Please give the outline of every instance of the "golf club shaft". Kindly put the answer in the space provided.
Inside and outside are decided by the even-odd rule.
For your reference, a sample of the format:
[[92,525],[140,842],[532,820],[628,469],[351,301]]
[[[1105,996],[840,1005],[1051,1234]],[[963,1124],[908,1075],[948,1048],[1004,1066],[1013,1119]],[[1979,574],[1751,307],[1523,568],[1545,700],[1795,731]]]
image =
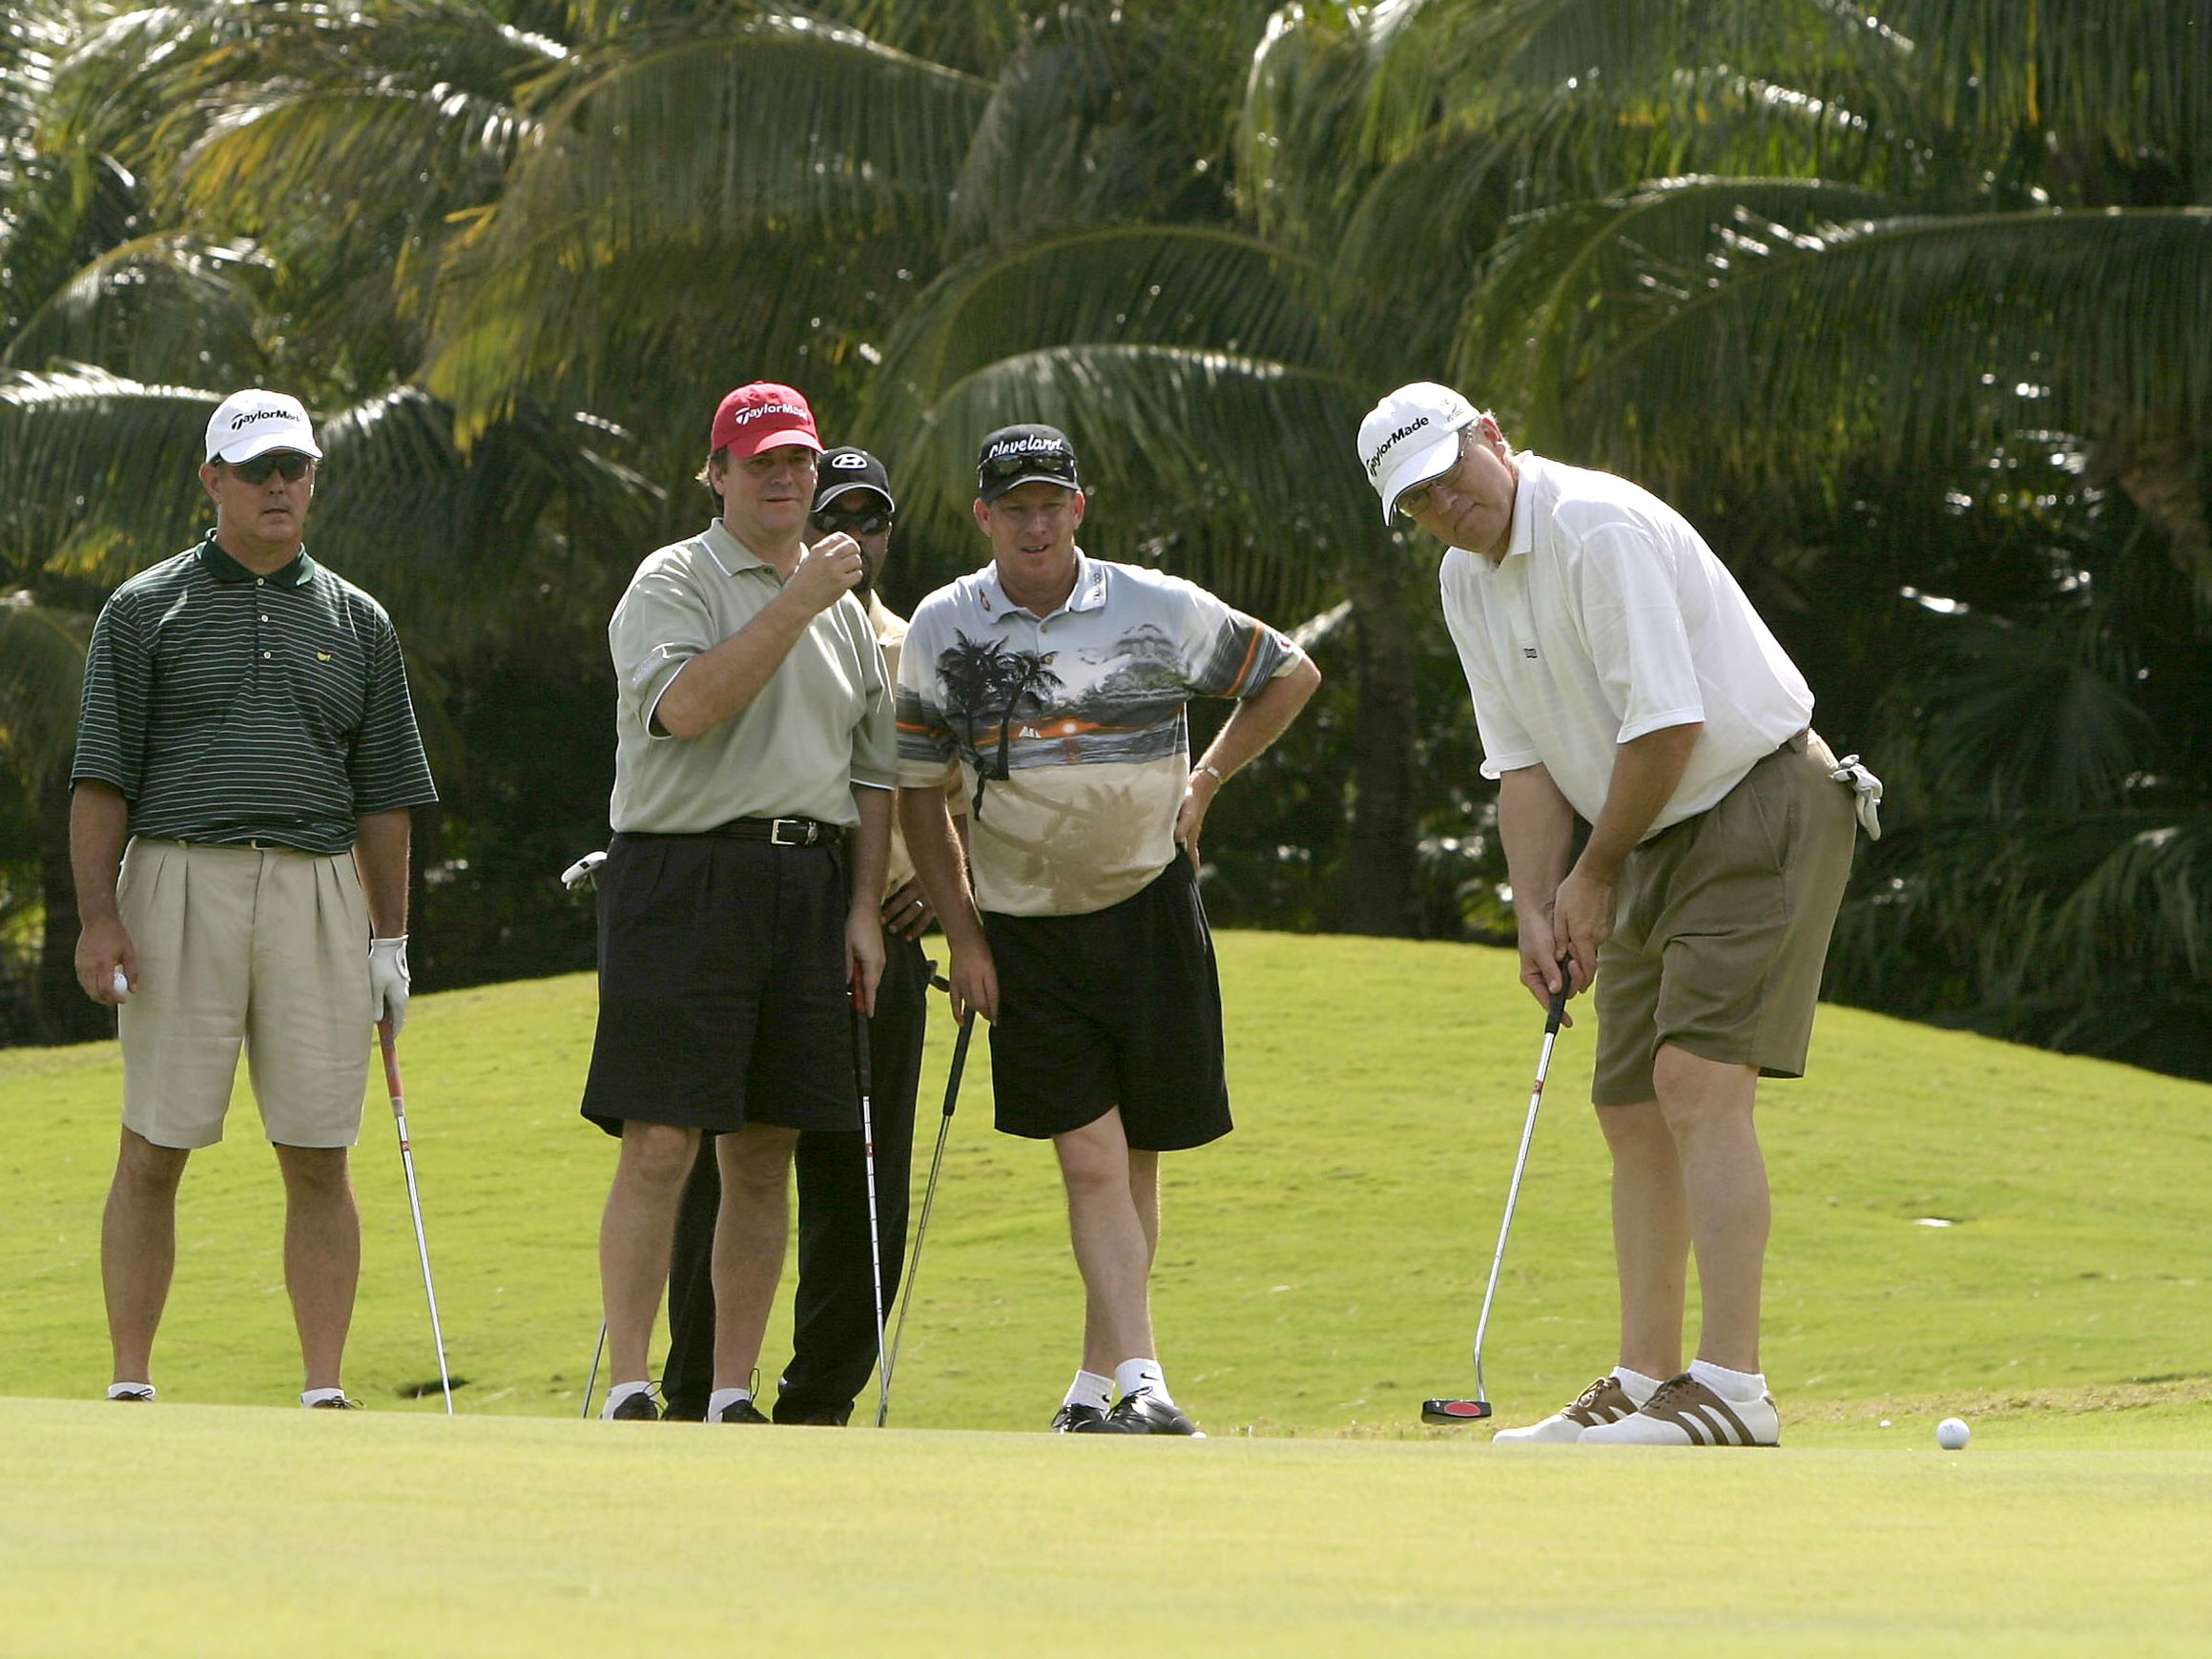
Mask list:
[[864,1172],[874,1297],[874,1315],[879,1362],[879,1405],[876,1426],[884,1427],[888,1411],[888,1370],[886,1359],[879,1221],[877,1197],[875,1151],[873,1140],[869,1035],[856,983],[851,1006],[855,1074],[860,1110]]
[[445,1412],[450,1417],[454,1412],[450,1379],[436,1300],[403,1104],[403,1096],[396,1050],[396,1038],[390,1020],[379,1022],[380,1040],[425,1290],[426,1298],[438,1357]]
[[974,1019],[972,1009],[960,1023],[937,1139],[925,1192],[925,1197],[912,1251],[908,1257],[899,1313],[882,1370],[885,1411],[906,1319],[914,1297],[918,1273],[951,1120],[954,1114]]
[[598,1337],[589,1373],[580,1418],[588,1420],[590,1415],[590,1400],[595,1388],[597,1373],[603,1357],[607,1335],[607,1325],[603,1317],[599,1329]]
[[1477,1401],[1487,1400],[1481,1363],[1484,1340],[1518,1198],[1526,1165],[1550,1061],[1562,1020],[1571,979],[1562,972],[1562,986],[1551,1001],[1530,1099],[1474,1341],[1473,1358],[1477,1382]]

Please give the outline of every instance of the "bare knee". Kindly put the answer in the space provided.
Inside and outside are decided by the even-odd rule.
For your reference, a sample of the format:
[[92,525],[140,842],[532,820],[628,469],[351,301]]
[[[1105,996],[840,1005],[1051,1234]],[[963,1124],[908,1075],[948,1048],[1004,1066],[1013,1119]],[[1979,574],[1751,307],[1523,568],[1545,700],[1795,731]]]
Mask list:
[[1649,1101],[1628,1106],[1596,1108],[1596,1115],[1609,1150],[1616,1162],[1637,1162],[1656,1156],[1672,1157],[1673,1134],[1659,1102]]
[[699,1130],[631,1121],[625,1125],[617,1174],[618,1180],[660,1191],[679,1191],[695,1162]]
[[736,1133],[720,1136],[715,1150],[725,1192],[734,1192],[740,1198],[749,1200],[771,1199],[785,1191],[797,1140],[797,1130],[753,1124]]
[[307,1202],[327,1202],[339,1200],[349,1191],[349,1148],[303,1148],[279,1144],[274,1148],[289,1195]]
[[1117,1189],[1126,1193],[1130,1190],[1132,1176],[1131,1154],[1120,1127],[1118,1112],[1113,1112],[1081,1129],[1059,1135],[1054,1142],[1065,1187],[1071,1196]]
[[121,1133],[114,1181],[115,1190],[132,1199],[155,1201],[175,1197],[189,1156],[189,1150],[159,1147],[127,1128]]
[[1670,1044],[1663,1045],[1655,1058],[1654,1076],[1659,1109],[1670,1132],[1678,1142],[1719,1130],[1738,1130],[1749,1122],[1754,1103],[1757,1079],[1756,1068],[1706,1059]]

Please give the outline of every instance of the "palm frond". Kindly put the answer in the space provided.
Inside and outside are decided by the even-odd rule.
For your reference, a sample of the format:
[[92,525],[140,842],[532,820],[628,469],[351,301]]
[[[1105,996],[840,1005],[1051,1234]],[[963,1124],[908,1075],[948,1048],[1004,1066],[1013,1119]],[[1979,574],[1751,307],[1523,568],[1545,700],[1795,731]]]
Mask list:
[[248,245],[211,245],[190,236],[166,234],[134,238],[110,249],[76,274],[25,319],[0,354],[0,364],[36,368],[57,361],[96,362],[124,378],[154,382],[193,374],[227,382],[247,380],[258,371],[255,329],[258,298],[246,279],[266,260]]
[[0,756],[35,794],[59,766],[66,766],[74,745],[84,657],[93,618],[85,612],[36,604],[28,591],[0,595]]

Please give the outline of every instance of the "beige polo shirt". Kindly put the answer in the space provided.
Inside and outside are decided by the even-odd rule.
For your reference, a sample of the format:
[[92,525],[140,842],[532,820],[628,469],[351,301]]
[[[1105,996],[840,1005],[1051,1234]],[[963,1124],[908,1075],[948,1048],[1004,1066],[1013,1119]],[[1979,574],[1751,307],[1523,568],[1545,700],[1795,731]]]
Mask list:
[[1621,478],[1521,454],[1511,538],[1499,566],[1467,550],[1448,550],[1439,571],[1444,614],[1473,695],[1488,778],[1541,762],[1580,817],[1595,822],[1607,798],[1618,746],[1664,726],[1704,723],[1682,780],[1646,833],[1655,834],[1717,803],[1754,764],[1809,724],[1814,701],[1809,686],[1728,571],[1686,520],[1656,496]]
[[609,641],[618,685],[616,773],[610,817],[615,832],[695,833],[737,818],[802,817],[848,827],[858,822],[853,787],[893,788],[898,771],[888,676],[865,611],[850,593],[815,618],[753,702],[739,715],[693,738],[674,738],[651,724],[657,703],[687,662],[738,632],[779,594],[782,579],[730,533],[718,517],[701,534],[653,552],[640,566],[609,625]]

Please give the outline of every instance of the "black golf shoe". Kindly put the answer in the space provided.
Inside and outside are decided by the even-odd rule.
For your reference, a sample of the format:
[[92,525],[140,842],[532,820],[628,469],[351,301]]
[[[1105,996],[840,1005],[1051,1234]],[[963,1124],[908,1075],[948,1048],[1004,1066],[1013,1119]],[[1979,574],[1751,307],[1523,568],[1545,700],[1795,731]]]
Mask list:
[[1084,1432],[1162,1435],[1206,1438],[1195,1422],[1171,1401],[1154,1396],[1149,1389],[1140,1388],[1125,1395],[1098,1424],[1087,1425]]
[[1068,1402],[1062,1405],[1051,1420],[1051,1432],[1058,1434],[1077,1432],[1091,1432],[1106,1420],[1107,1414],[1103,1408],[1082,1403]]
[[710,1411],[705,1421],[712,1422],[744,1424],[767,1424],[771,1420],[760,1412],[751,1398],[737,1400],[716,1413]]
[[603,1410],[602,1419],[609,1421],[652,1421],[661,1420],[662,1410],[650,1391],[642,1390],[626,1397],[610,1410]]

